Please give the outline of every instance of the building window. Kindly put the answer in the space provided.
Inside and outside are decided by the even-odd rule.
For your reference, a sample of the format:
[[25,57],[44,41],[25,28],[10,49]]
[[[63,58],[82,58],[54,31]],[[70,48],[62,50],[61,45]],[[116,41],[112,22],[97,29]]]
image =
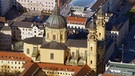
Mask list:
[[72,56],[73,58],[75,53],[73,52],[72,52]]
[[93,48],[93,47],[90,47],[92,52]]
[[54,54],[52,52],[50,55],[50,59],[54,59]]
[[92,64],[92,60],[91,59],[90,64]]
[[49,38],[49,33],[47,33],[47,38]]
[[57,39],[56,38],[54,34],[53,36],[53,40]]
[[63,39],[62,36],[63,35],[60,35],[60,39]]
[[99,37],[101,37],[101,33],[99,33]]
[[29,49],[27,47],[27,54],[29,54]]

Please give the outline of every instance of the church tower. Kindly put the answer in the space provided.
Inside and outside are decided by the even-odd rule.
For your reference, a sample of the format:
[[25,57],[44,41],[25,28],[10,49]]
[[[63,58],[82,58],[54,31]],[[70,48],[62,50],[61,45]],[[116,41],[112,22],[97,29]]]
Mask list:
[[105,39],[105,22],[104,13],[101,7],[97,14],[97,18],[96,22],[97,28],[96,27],[97,31],[97,37],[98,35],[97,39],[100,41],[104,41]]
[[66,22],[64,18],[64,16],[63,18],[60,14],[60,8],[58,7],[57,0],[56,0],[56,4],[52,14],[47,20],[46,23],[45,31],[46,29],[45,36],[46,34],[45,39],[45,41],[49,42],[54,41],[61,43],[65,43],[67,39],[66,28]]
[[97,40],[96,29],[96,25],[94,21],[94,19],[92,19],[92,20],[88,26],[88,30],[89,32],[87,42],[88,53],[86,54],[88,54],[87,57],[87,63],[96,73],[97,69]]

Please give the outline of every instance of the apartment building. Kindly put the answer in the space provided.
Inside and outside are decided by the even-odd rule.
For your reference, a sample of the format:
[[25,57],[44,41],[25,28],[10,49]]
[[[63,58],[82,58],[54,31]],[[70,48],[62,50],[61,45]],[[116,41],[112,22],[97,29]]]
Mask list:
[[125,36],[128,34],[129,28],[129,19],[127,17],[123,16],[119,16],[113,15],[113,17],[109,20],[111,21],[107,23],[106,31],[107,29],[106,33],[106,37],[109,38],[110,38],[110,37],[114,39],[115,43],[117,46],[120,45]]
[[20,52],[11,52],[7,51],[9,52],[4,51],[2,52],[1,50],[0,55],[0,71],[3,72],[8,72],[12,73],[17,72],[22,72],[24,69],[22,67],[26,62],[30,62],[32,60],[24,54]]
[[44,31],[44,24],[40,23],[25,22],[13,22],[12,24],[11,22],[11,26],[10,24],[12,31],[12,39],[19,40],[24,40],[25,38],[36,37],[43,37]]
[[28,12],[29,11],[34,10],[36,11],[40,11],[45,10],[49,11],[53,10],[54,7],[56,2],[54,1],[56,0],[12,0],[11,4],[12,3],[13,3],[12,6],[14,5],[18,8],[16,9],[24,9],[22,7],[26,8]]

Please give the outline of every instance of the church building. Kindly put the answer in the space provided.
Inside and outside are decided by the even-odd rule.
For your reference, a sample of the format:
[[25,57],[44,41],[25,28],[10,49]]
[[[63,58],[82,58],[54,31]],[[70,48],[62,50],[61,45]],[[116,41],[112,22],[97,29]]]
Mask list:
[[31,58],[34,62],[38,62],[55,64],[59,64],[77,66],[82,66],[86,64],[96,73],[101,73],[104,71],[105,47],[105,22],[104,13],[100,9],[96,16],[98,17],[93,17],[90,22],[87,23],[86,27],[89,33],[87,37],[87,40],[81,40],[71,39],[67,39],[67,32],[66,25],[67,27],[66,21],[63,16],[60,15],[60,9],[56,3],[55,9],[54,7],[53,13],[48,19],[46,22],[45,33],[44,31],[45,35],[43,38],[39,37],[35,37],[24,39],[24,54]]

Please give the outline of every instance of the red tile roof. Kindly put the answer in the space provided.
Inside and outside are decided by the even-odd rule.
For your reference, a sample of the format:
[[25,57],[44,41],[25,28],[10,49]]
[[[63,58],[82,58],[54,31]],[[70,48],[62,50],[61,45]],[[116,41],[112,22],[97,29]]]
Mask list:
[[109,74],[104,74],[101,76],[121,76],[123,75],[119,75]]
[[78,17],[73,17],[69,16],[68,18],[67,16],[67,22],[71,22],[69,21],[76,22],[82,22],[86,23],[87,19],[88,18]]
[[85,65],[77,72],[76,72],[74,76],[83,76],[88,74],[89,76],[91,72],[91,69],[87,64]]
[[5,21],[5,17],[0,17],[0,22],[4,22],[5,24],[6,19]]
[[22,61],[31,61],[31,58],[30,58],[23,53],[21,52],[16,52],[4,51],[0,51],[0,60],[9,60]]
[[19,76],[32,76],[32,75],[35,71],[39,69],[39,66],[35,63],[30,63],[32,62],[28,63],[27,63],[23,66],[25,69],[21,75]]
[[68,70],[66,71],[76,72],[78,71],[83,67],[79,66],[74,66],[66,65],[58,64],[44,63],[38,63],[39,67],[43,69],[50,70],[58,70],[65,71]]
[[[74,76],[83,76],[88,74],[86,73],[90,74],[91,72],[91,70],[89,66],[88,65],[80,66],[76,66],[66,65],[58,64],[46,63],[27,63],[22,67],[28,69],[32,69],[31,65],[32,66],[35,64],[36,68],[38,64],[39,68],[47,70],[53,70],[60,71],[64,71],[75,72]],[[34,66],[33,69],[35,68]],[[37,64],[37,65],[36,66],[36,64]],[[30,72],[31,74],[31,71]],[[25,73],[26,73],[26,72],[25,71]],[[27,73],[28,73],[28,72],[27,71]]]

